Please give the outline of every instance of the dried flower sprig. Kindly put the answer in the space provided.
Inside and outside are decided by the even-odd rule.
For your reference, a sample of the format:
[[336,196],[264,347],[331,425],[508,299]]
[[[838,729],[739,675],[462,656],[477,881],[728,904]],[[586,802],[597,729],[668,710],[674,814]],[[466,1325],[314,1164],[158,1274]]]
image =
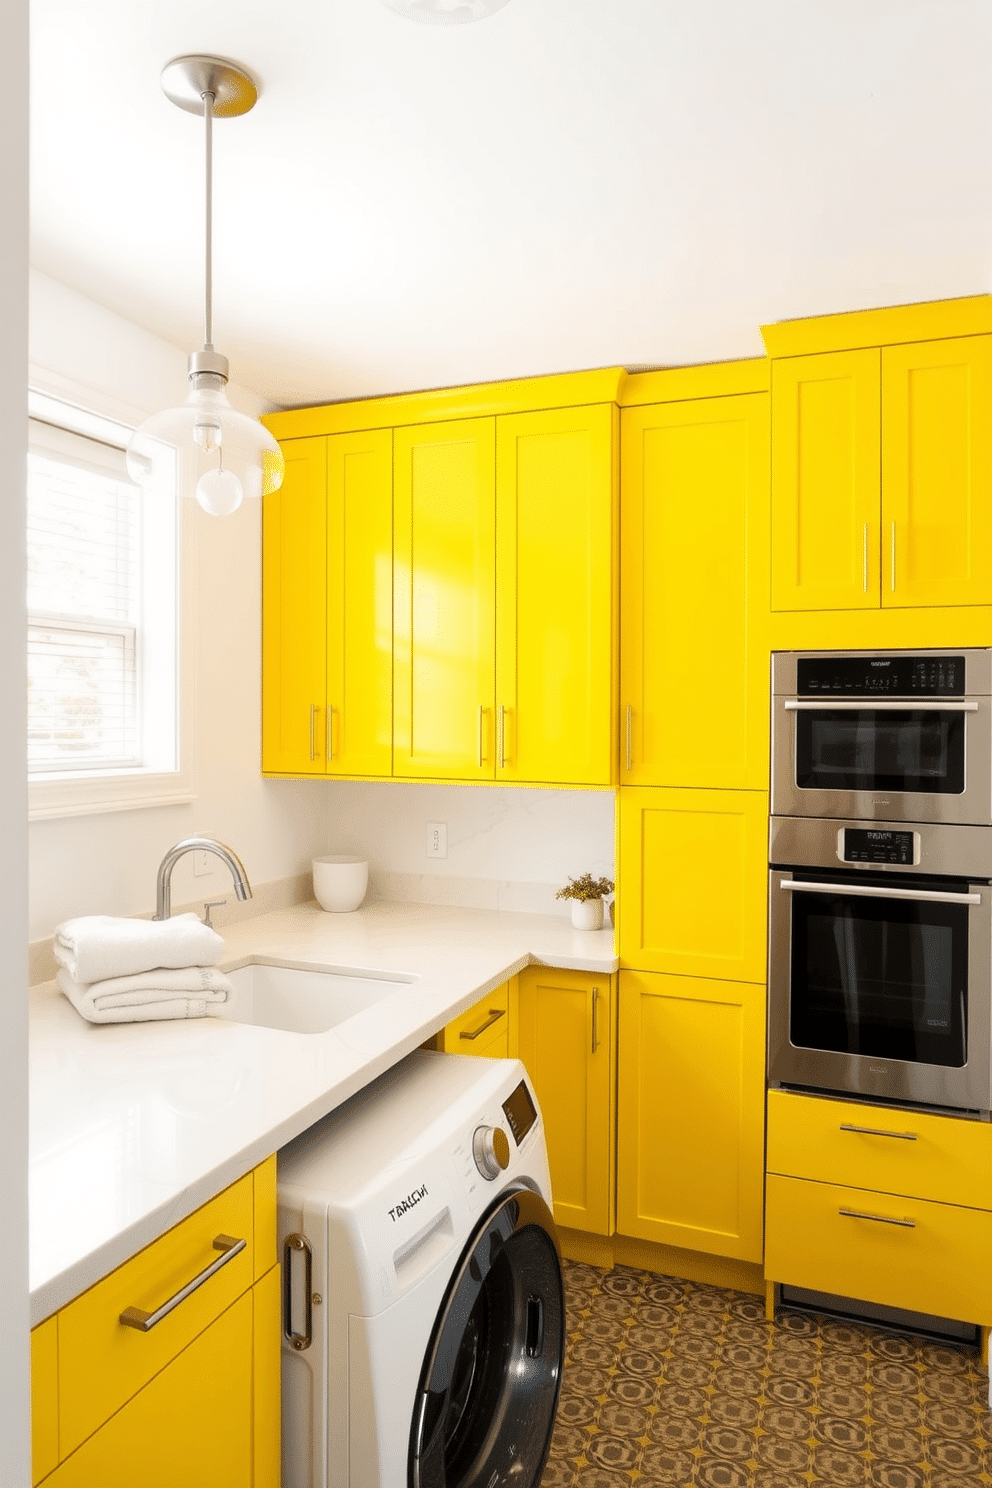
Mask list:
[[555,894],[557,899],[586,901],[600,898],[614,891],[614,882],[606,877],[594,879],[589,872],[577,878],[569,878],[568,883]]

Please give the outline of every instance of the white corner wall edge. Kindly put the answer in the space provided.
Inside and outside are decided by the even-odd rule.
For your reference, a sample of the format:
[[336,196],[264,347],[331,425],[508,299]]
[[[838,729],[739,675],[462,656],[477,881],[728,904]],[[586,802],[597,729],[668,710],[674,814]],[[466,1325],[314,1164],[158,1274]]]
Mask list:
[[0,1367],[0,1481],[8,1488],[29,1488],[30,1460],[27,1159],[26,772],[25,732],[26,658],[24,618],[24,454],[26,446],[28,219],[28,0],[10,0],[0,8],[0,48],[8,74],[0,99],[0,177],[5,208],[0,216],[0,448],[15,454],[2,497],[4,542],[0,546],[0,690],[8,703],[0,713],[0,820],[3,824],[3,870],[0,888],[0,1027],[2,1031],[4,1076],[0,1089]]

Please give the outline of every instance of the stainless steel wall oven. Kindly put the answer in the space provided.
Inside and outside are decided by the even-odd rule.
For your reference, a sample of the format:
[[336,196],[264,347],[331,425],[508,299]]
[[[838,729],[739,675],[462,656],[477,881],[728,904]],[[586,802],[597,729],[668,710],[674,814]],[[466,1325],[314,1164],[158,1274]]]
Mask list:
[[769,1079],[777,1085],[987,1114],[992,1110],[992,751],[990,739],[992,652],[963,650],[954,652],[778,655],[773,656],[772,811],[770,834]]

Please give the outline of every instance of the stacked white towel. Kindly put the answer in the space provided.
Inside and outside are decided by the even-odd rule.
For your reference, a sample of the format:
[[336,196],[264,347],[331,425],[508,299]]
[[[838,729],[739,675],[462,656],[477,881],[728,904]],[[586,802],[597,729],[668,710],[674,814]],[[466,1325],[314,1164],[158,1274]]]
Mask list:
[[215,966],[224,944],[222,937],[191,913],[158,922],[98,915],[81,917],[63,923],[56,931],[54,953],[59,966],[57,981],[61,990],[85,1019],[101,1023],[200,1017],[226,1001],[231,991],[230,982]]

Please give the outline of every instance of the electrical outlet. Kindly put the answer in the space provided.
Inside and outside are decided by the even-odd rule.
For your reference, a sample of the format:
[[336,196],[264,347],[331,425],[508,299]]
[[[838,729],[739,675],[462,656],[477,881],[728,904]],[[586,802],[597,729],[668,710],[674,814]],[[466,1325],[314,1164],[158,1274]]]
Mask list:
[[447,858],[447,834],[446,823],[427,823],[427,857],[432,858]]
[[212,870],[211,860],[212,854],[205,850],[194,850],[194,876],[204,876],[210,873]]

